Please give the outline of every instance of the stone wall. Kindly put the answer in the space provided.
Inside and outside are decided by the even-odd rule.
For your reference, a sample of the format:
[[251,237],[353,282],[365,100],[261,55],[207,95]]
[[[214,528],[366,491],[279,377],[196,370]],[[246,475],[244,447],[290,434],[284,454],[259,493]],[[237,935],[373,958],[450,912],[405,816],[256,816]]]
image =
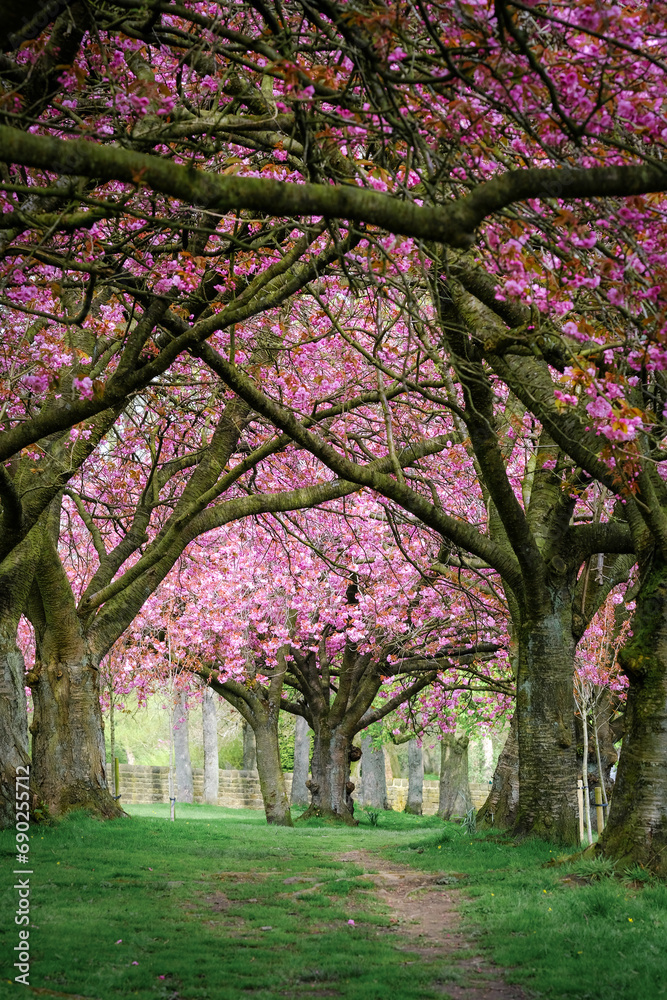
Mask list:
[[[393,778],[391,782],[387,781],[387,793],[389,805],[392,810],[401,811],[405,808],[408,791],[408,779]],[[439,795],[439,782],[435,780],[426,780],[423,786],[423,815],[434,815],[437,811]],[[479,809],[485,801],[488,794],[488,784],[482,783],[470,783],[471,795],[475,808]]]
[[[167,803],[169,799],[169,768],[165,766],[119,764],[121,803]],[[229,770],[220,769],[218,805],[233,808],[264,809],[257,771]],[[387,781],[388,802],[392,810],[402,811],[407,799],[408,779],[394,778]],[[425,781],[423,792],[423,811],[426,816],[436,814],[438,802],[438,781]],[[488,793],[488,785],[471,783],[471,793],[476,808],[481,807]],[[203,802],[203,769],[193,768],[195,803]],[[292,774],[288,771],[285,775],[288,794],[291,790]],[[107,763],[107,774],[114,774],[111,765]]]

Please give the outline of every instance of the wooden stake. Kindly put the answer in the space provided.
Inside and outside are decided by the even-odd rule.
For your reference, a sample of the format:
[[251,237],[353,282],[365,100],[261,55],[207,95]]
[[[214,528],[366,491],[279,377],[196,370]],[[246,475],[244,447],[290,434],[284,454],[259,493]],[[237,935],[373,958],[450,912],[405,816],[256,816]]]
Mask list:
[[584,808],[583,785],[582,779],[577,780],[577,798],[578,804],[579,830],[580,842],[584,843]]
[[600,786],[596,786],[594,789],[594,793],[596,809],[596,815],[598,835],[601,835],[604,829],[605,823],[603,804],[602,790]]
[[114,788],[116,801],[120,798],[120,783],[119,766],[119,762],[118,757],[114,757]]

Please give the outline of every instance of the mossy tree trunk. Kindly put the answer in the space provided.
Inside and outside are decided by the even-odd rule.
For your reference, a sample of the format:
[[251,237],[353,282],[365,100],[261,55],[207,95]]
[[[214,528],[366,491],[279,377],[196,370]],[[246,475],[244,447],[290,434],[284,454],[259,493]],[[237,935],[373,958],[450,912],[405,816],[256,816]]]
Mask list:
[[31,685],[34,705],[34,720],[30,728],[33,734],[33,774],[36,790],[52,815],[61,815],[73,809],[87,809],[105,818],[113,818],[124,814],[111,795],[107,783],[103,725],[100,703],[99,665],[95,654],[83,647],[76,657],[65,659],[61,653],[42,641],[37,641],[38,656]]
[[601,842],[602,851],[623,865],[641,864],[663,877],[667,876],[667,561],[654,549],[644,569],[632,625],[632,636],[621,652],[619,660],[629,681],[625,717],[625,730],[608,823]]
[[551,614],[545,613],[539,618],[525,621],[519,632],[519,660],[516,711],[519,760],[519,802],[514,828],[515,832],[536,834],[563,843],[577,843],[576,787],[577,765],[574,726],[573,676],[575,647],[571,621],[571,597],[564,593],[562,602],[555,599]]
[[352,736],[344,726],[331,727],[326,722],[316,722],[313,754],[311,764],[311,778],[307,784],[311,797],[311,803],[302,818],[316,817],[351,824],[355,824],[350,799],[351,790],[347,787],[350,780],[350,753],[352,742]]
[[[36,656],[35,666],[29,677],[34,707],[34,717],[30,729],[33,735],[33,776],[36,791],[52,815],[61,815],[73,809],[87,809],[106,819],[125,815],[108,789],[100,696],[99,654],[88,642],[78,616],[71,587],[57,553],[52,532],[44,533],[41,559],[37,567],[27,607],[35,632]],[[55,513],[56,525],[59,514],[59,506]]]
[[293,826],[290,809],[290,804],[281,763],[278,733],[278,709],[274,712],[269,705],[266,711],[259,713],[254,728],[257,750],[257,768],[267,822],[272,825]]

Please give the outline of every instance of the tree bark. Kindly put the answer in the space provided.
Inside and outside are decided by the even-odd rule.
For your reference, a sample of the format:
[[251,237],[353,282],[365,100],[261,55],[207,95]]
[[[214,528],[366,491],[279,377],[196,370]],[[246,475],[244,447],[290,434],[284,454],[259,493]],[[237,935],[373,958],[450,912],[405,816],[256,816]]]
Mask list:
[[293,777],[291,793],[291,805],[307,806],[309,802],[309,795],[306,783],[308,779],[310,756],[310,730],[307,720],[301,716],[296,716]]
[[210,687],[206,686],[203,691],[202,709],[203,744],[204,760],[204,778],[203,797],[205,803],[218,805],[219,783],[218,735],[217,726],[217,697]]
[[443,738],[441,744],[441,769],[440,774],[438,816],[447,821],[455,816],[464,816],[473,805],[469,784],[468,769],[468,750],[469,740],[467,736],[457,738],[454,734],[446,734]]
[[667,565],[658,552],[654,550],[650,566],[643,576],[632,626],[632,636],[621,652],[619,660],[629,681],[625,718],[625,730],[608,823],[601,841],[601,850],[622,865],[641,864],[663,877],[667,876]]
[[537,835],[567,844],[576,844],[578,837],[576,801],[577,762],[574,729],[574,709],[573,680],[575,646],[571,625],[572,605],[570,596],[564,593],[562,602],[555,597],[552,611],[532,620],[524,621],[519,628],[519,657],[516,710],[519,757],[519,804],[514,832]]
[[385,762],[383,747],[375,748],[370,737],[362,736],[360,741],[362,750],[361,767],[361,793],[359,797],[360,804],[365,808],[388,810]]
[[[30,753],[25,689],[27,684],[24,659],[17,643],[18,625],[31,588],[35,569],[41,552],[42,529],[37,525],[28,535],[2,562],[0,569],[0,829],[13,827],[15,822],[15,780],[17,767],[24,769],[30,766]],[[32,815],[39,801],[35,791],[34,776],[31,771],[30,783]],[[41,818],[40,811],[35,818]],[[25,776],[25,769],[20,774]]]
[[408,795],[404,812],[415,815],[422,815],[423,805],[423,793],[424,771],[423,751],[416,738],[408,742]]
[[243,770],[251,771],[257,769],[257,752],[256,747],[255,734],[252,727],[244,720],[242,725],[243,739]]
[[356,825],[353,815],[353,804],[350,796],[354,785],[349,781],[350,765],[350,752],[352,737],[340,726],[332,728],[325,722],[315,719],[315,734],[313,755],[311,765],[311,779],[307,784],[311,794],[311,803],[301,819],[307,819],[313,816],[352,825]]
[[257,718],[254,725],[254,734],[256,746],[256,763],[267,823],[271,825],[293,827],[290,809],[290,804],[281,763],[278,735],[278,707],[270,705],[265,718]]
[[189,744],[188,711],[185,693],[180,691],[172,713],[172,723],[174,747],[176,785],[176,797],[180,803],[194,803],[194,786]]
[[519,798],[519,764],[516,713],[512,718],[506,741],[498,761],[493,777],[490,791],[486,801],[477,814],[477,823],[482,826],[495,826],[501,828],[510,828],[514,826],[517,817]]
[[52,649],[50,654],[37,636],[37,663],[30,678],[34,707],[34,719],[30,727],[33,737],[33,774],[36,790],[52,815],[62,815],[73,809],[85,809],[105,818],[114,818],[125,814],[109,792],[107,782],[103,726],[100,702],[99,668],[96,656],[86,649],[75,659],[61,660]]

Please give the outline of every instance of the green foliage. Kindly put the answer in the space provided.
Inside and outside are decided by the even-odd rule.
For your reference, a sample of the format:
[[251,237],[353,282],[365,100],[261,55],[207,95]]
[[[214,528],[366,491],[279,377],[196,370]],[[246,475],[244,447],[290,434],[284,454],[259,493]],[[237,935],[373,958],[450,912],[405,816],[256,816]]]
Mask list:
[[624,868],[624,881],[631,883],[639,883],[643,885],[657,884],[657,881],[653,873],[639,864]]
[[[128,764],[128,759],[127,752],[124,746],[116,742],[115,751],[115,755],[118,759],[119,763]],[[111,752],[111,744],[107,734],[105,731],[105,739],[106,761],[112,761]]]
[[611,858],[601,857],[587,858],[583,857],[570,866],[570,870],[573,874],[595,880],[607,877],[613,877],[615,873],[615,865]]
[[366,739],[370,739],[371,743],[371,747],[375,750],[380,750],[391,738],[388,732],[385,728],[382,719],[372,724],[359,733],[359,737]]
[[467,834],[474,834],[476,831],[476,822],[477,810],[472,806],[466,813],[463,819],[462,825]]

